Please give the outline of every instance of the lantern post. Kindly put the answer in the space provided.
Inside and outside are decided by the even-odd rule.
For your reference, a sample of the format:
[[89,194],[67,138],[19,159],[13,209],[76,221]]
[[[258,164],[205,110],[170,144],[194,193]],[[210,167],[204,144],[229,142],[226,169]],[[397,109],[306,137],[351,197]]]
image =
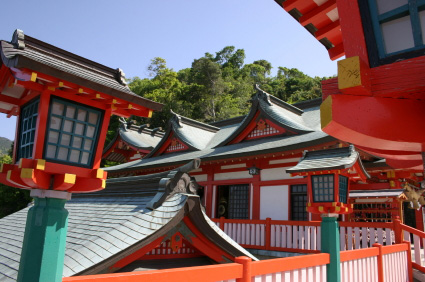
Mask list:
[[320,214],[322,218],[321,227],[321,251],[330,254],[330,264],[327,265],[327,281],[332,282],[337,282],[341,281],[340,255],[340,243],[338,217],[342,214],[350,214],[353,210],[351,204],[348,204],[350,179],[352,181],[361,180],[365,181],[369,177],[362,164],[358,153],[353,146],[348,147],[315,151],[305,151],[302,158],[296,166],[286,170],[292,176],[304,176],[308,178],[308,196],[307,211],[316,214]]
[[3,164],[0,168],[0,183],[17,188],[30,190],[35,202],[28,212],[17,280],[21,282],[57,282],[62,281],[67,228],[68,212],[65,207],[66,202],[71,199],[72,193],[94,192],[105,188],[107,173],[100,168],[101,157],[111,113],[127,118],[132,115],[150,117],[153,111],[162,109],[162,105],[138,96],[130,91],[126,84],[123,72],[119,69],[111,69],[28,36],[16,29],[11,42],[2,42],[0,49],[0,102],[0,112],[18,116],[14,152],[14,164]]

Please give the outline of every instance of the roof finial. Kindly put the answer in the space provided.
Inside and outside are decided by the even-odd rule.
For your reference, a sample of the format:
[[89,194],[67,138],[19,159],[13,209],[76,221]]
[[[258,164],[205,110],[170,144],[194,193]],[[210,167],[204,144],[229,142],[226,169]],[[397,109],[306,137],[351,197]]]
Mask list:
[[12,44],[14,44],[18,49],[23,50],[25,49],[25,44],[24,42],[25,36],[23,31],[19,29],[16,29],[13,35],[12,40]]
[[127,85],[127,80],[126,82],[125,74],[122,69],[118,68],[116,70],[116,80],[121,84],[125,86]]

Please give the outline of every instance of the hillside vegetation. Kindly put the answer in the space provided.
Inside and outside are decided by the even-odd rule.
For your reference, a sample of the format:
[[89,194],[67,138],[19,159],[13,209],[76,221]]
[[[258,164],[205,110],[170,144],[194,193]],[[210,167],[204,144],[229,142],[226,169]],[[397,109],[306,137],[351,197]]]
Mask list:
[[11,149],[11,147],[13,143],[14,142],[4,137],[0,137],[0,156],[2,156],[8,154]]

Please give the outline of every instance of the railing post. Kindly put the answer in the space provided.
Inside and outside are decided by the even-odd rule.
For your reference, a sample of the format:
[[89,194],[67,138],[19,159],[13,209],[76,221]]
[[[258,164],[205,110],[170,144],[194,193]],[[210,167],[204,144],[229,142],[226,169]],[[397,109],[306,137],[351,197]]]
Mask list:
[[321,233],[321,252],[330,254],[330,262],[327,266],[327,282],[341,282],[340,249],[340,244],[339,225],[337,221],[338,214],[322,214]]
[[242,264],[243,269],[242,276],[241,278],[237,278],[236,281],[237,282],[251,282],[251,265],[252,261],[251,258],[243,256],[239,257],[236,257],[235,260],[236,263]]
[[393,221],[393,226],[395,237],[395,243],[398,244],[402,243],[403,239],[403,231],[402,231],[400,218],[397,216],[396,215]]
[[270,250],[271,242],[271,218],[266,218],[265,237],[265,248],[266,250]]
[[407,253],[407,264],[409,281],[413,281],[413,271],[412,260],[411,249],[411,245],[410,241],[405,240],[403,243],[407,244],[408,248]]
[[[382,245],[378,243],[376,243],[371,246],[376,247],[377,247],[379,251],[379,253],[377,259],[378,277],[378,282],[384,282],[384,273],[382,249]],[[413,280],[408,280],[411,281]]]
[[219,222],[219,226],[222,231],[224,231],[224,222],[225,218],[224,217],[220,217]]

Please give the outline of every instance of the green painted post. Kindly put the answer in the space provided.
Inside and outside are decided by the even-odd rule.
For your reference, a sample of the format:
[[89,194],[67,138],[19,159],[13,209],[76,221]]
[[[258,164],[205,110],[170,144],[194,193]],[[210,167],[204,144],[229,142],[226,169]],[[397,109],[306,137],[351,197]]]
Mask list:
[[[17,282],[58,282],[62,281],[62,277],[66,239],[68,212],[64,207],[67,200],[66,198],[48,198],[34,197],[34,206],[30,208],[28,212],[20,263]],[[70,195],[71,194],[62,192],[64,194]]]
[[337,221],[338,214],[322,214],[321,233],[321,252],[330,254],[330,263],[327,267],[327,282],[341,282],[340,253],[339,225]]

